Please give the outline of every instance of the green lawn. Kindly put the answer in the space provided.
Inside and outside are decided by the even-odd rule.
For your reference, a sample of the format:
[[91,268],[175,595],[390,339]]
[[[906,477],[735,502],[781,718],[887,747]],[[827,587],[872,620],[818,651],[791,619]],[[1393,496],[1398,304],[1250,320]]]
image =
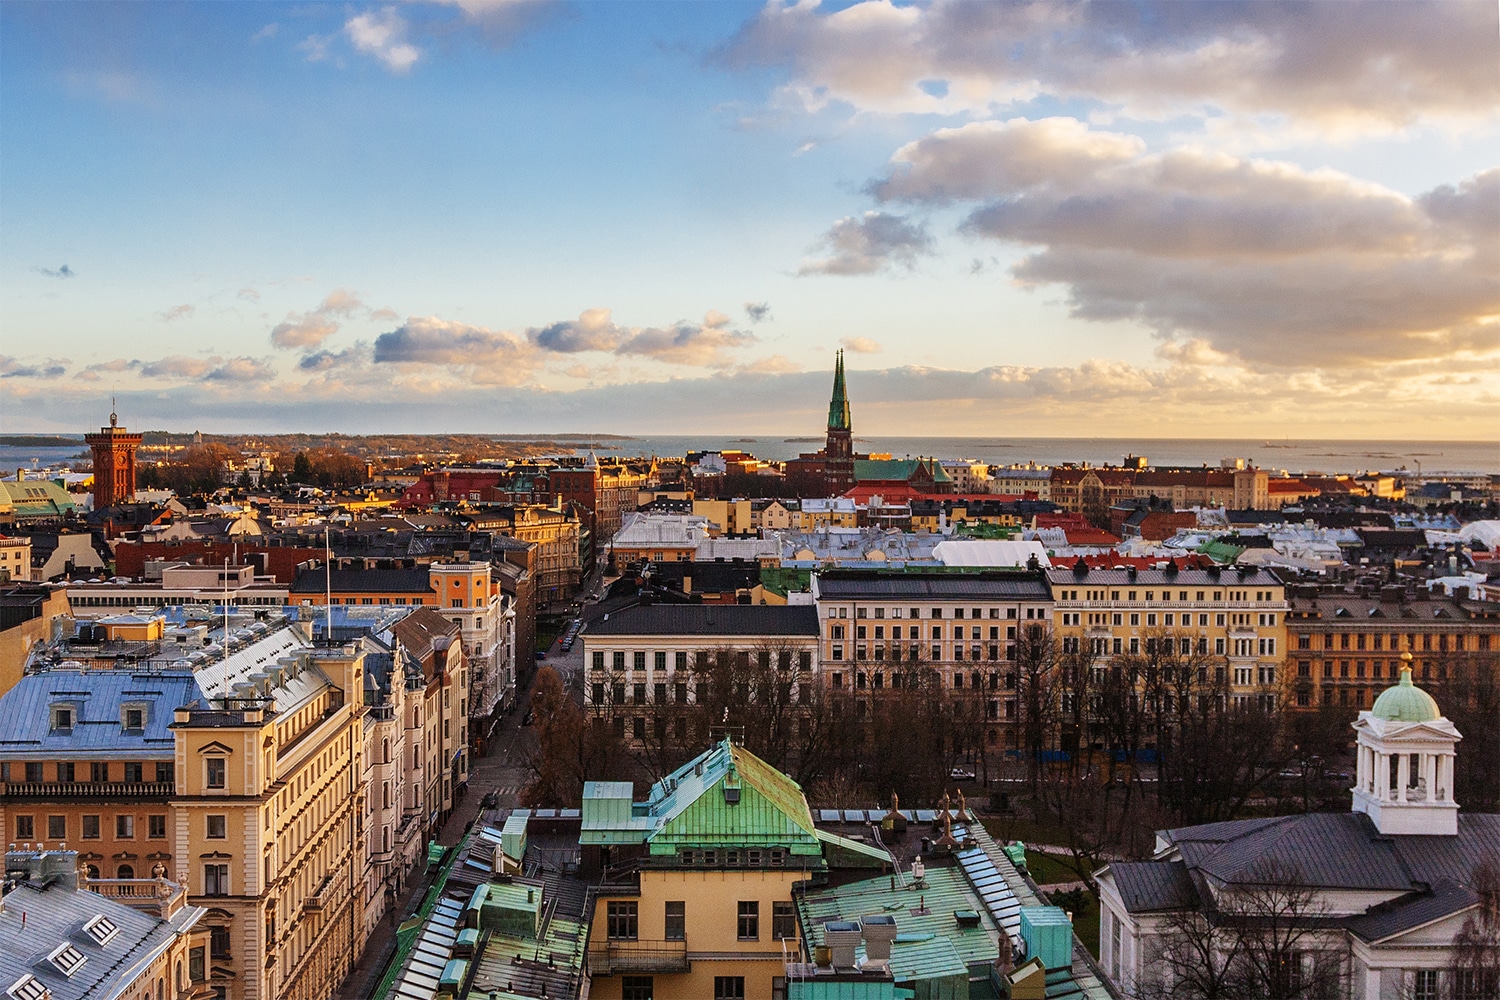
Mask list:
[[1067,866],[1063,859],[1027,849],[1026,856],[1028,870],[1034,882],[1041,884],[1072,882],[1079,880],[1078,874]]

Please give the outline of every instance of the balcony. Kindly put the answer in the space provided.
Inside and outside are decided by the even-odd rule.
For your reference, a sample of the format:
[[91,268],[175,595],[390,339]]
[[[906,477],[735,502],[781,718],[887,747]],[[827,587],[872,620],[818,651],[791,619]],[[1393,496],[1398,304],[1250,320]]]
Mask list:
[[80,888],[85,888],[94,893],[139,910],[168,919],[179,911],[186,903],[187,894],[183,886],[177,883],[153,879],[89,879],[85,881],[80,880]]
[[167,800],[175,794],[175,782],[16,782],[0,783],[0,798],[15,800],[102,799]]
[[685,941],[607,941],[590,947],[587,956],[588,973],[592,976],[607,976],[616,974],[655,973],[664,974],[689,972],[690,966]]
[[341,868],[326,875],[316,890],[303,899],[302,908],[304,912],[321,912],[326,908],[336,905],[343,898],[345,887],[345,871]]

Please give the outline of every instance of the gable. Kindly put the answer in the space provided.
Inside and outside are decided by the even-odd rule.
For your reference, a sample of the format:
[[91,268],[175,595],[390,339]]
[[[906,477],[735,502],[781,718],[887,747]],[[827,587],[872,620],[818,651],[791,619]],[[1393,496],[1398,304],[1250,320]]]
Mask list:
[[732,805],[725,801],[724,787],[727,776],[719,779],[680,812],[665,823],[650,841],[651,854],[672,854],[685,847],[787,847],[794,853],[818,854],[822,852],[816,836],[780,805],[764,794],[750,781],[740,780],[740,801]]

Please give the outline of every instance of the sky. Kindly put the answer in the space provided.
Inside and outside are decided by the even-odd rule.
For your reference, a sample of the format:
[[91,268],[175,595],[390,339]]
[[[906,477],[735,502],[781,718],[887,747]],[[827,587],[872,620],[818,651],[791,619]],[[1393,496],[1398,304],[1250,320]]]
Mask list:
[[0,432],[81,432],[105,422],[112,402],[132,429],[374,432],[821,433],[835,350],[844,349],[856,433],[893,434],[1496,440],[1500,435],[1500,15],[1490,3],[836,3],[583,3],[483,0],[396,3],[6,3],[0,4]]

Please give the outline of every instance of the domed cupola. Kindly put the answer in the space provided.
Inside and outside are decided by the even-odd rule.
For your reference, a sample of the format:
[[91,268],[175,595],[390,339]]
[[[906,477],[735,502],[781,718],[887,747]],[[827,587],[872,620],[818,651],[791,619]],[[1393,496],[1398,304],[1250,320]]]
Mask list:
[[1352,809],[1368,814],[1383,835],[1456,835],[1458,805],[1453,800],[1455,748],[1462,736],[1442,714],[1434,697],[1412,684],[1411,654],[1405,653],[1399,682],[1379,695],[1370,711],[1361,712],[1353,726],[1357,734],[1357,770]]

